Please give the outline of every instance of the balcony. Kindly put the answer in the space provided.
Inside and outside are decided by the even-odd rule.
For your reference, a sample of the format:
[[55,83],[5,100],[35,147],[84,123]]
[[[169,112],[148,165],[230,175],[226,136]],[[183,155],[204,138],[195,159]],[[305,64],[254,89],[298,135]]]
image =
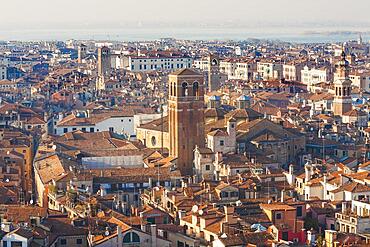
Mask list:
[[351,212],[349,212],[344,214],[342,213],[337,213],[336,212],[335,217],[338,221],[342,221],[344,223],[353,225],[357,225],[358,223],[358,216],[355,214]]

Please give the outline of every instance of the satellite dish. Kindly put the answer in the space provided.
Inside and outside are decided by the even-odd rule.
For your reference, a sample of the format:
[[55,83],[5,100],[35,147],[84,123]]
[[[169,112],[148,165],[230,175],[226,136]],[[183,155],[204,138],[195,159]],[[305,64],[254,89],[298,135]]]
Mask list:
[[35,203],[34,202],[31,198],[30,203],[31,204]]
[[8,183],[9,183],[10,180],[7,178],[5,182]]
[[221,236],[221,238],[225,239],[226,238],[227,238],[226,232],[225,234],[224,232]]
[[197,205],[193,205],[192,210],[193,213],[196,213],[198,210],[198,206]]
[[5,224],[1,224],[1,229],[3,230],[5,228]]
[[199,215],[203,215],[204,211],[203,213],[203,210],[199,210]]
[[108,230],[106,230],[104,234],[106,235],[104,236],[109,236],[109,234],[110,234]]

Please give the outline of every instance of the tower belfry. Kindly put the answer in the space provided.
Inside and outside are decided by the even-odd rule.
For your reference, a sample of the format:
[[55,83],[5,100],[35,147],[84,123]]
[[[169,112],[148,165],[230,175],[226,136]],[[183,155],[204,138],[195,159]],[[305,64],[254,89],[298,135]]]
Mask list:
[[104,46],[98,48],[98,52],[97,71],[98,75],[96,88],[97,90],[101,90],[105,89],[105,81],[110,78],[111,67],[111,63],[110,50],[108,47]]
[[215,91],[219,89],[221,85],[220,80],[220,71],[219,58],[216,56],[212,54],[210,54],[208,58],[208,91],[210,92]]
[[341,116],[352,109],[351,86],[352,82],[349,77],[349,63],[346,59],[346,55],[344,49],[343,49],[340,62],[338,63],[337,70],[338,79],[334,82],[335,91],[335,95],[333,105],[334,116]]
[[183,175],[191,175],[193,172],[193,152],[196,146],[204,146],[204,82],[203,75],[191,69],[182,69],[169,75],[169,80],[168,84],[169,88],[168,109],[170,146],[170,156],[177,157],[177,166]]

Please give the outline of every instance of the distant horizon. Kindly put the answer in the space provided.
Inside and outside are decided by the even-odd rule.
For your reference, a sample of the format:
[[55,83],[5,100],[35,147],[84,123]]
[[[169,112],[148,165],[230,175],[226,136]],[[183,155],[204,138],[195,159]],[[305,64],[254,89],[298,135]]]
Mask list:
[[243,26],[209,26],[205,25],[196,27],[190,25],[181,27],[173,26],[150,26],[130,27],[126,26],[120,27],[92,28],[88,27],[74,28],[53,28],[49,29],[40,27],[8,30],[0,29],[0,40],[5,41],[49,41],[58,40],[63,41],[72,39],[79,40],[129,41],[137,41],[154,40],[162,38],[171,38],[189,40],[232,40],[239,41],[251,39],[272,40],[278,40],[286,42],[299,43],[313,43],[342,42],[358,38],[360,33],[365,43],[370,40],[370,28],[364,27],[351,27],[319,26],[312,28],[308,27],[276,26],[266,26],[262,27],[260,26],[251,27]]

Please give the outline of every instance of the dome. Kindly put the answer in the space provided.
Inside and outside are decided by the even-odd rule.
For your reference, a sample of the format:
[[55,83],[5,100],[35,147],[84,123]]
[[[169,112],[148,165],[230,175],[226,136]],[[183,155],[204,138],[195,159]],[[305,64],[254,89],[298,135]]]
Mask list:
[[221,97],[216,95],[212,95],[209,99],[209,100],[214,101],[220,101],[221,99]]
[[246,95],[242,95],[236,100],[241,101],[250,101],[250,97]]

